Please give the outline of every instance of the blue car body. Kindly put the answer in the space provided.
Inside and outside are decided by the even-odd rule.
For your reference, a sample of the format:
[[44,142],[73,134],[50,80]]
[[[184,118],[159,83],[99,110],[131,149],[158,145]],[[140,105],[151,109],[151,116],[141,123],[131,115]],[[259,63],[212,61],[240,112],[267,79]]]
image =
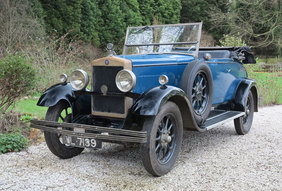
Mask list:
[[[157,35],[165,35],[164,41],[161,36],[157,40],[151,37],[155,29],[150,27],[129,27],[123,52],[123,55],[115,55],[114,51],[109,51],[109,56],[93,62],[93,67],[108,66],[96,74],[93,69],[92,90],[87,90],[77,91],[68,84],[64,84],[56,85],[48,89],[40,98],[38,105],[45,106],[53,106],[61,100],[67,101],[71,106],[73,110],[73,115],[80,114],[87,114],[90,110],[94,116],[98,115],[111,117],[110,113],[115,113],[113,104],[117,107],[122,107],[123,98],[116,98],[109,96],[102,98],[95,98],[97,94],[101,94],[100,86],[104,84],[110,87],[108,94],[113,93],[117,95],[119,94],[126,97],[132,97],[132,103],[125,106],[124,114],[120,115],[112,115],[113,117],[126,118],[132,110],[134,115],[155,115],[164,101],[156,99],[163,99],[171,96],[165,94],[161,87],[159,83],[159,77],[163,75],[167,76],[168,80],[166,85],[173,89],[180,94],[187,95],[187,90],[183,92],[183,78],[186,68],[191,65],[207,64],[211,73],[210,83],[212,83],[212,95],[210,95],[212,107],[227,110],[236,110],[243,111],[246,99],[242,94],[246,96],[246,92],[252,91],[254,95],[255,105],[256,112],[258,96],[255,81],[247,78],[247,73],[243,63],[254,63],[253,55],[248,47],[222,47],[200,48],[199,43],[201,28],[201,23],[194,24],[186,24],[155,26],[166,32],[159,33],[157,29]],[[121,93],[117,88],[113,88],[114,84],[114,76],[102,79],[104,76],[97,77],[102,72],[106,72],[111,68],[108,64],[115,62],[126,62],[126,67],[130,69],[136,77],[136,84],[130,93]],[[178,32],[182,33],[186,30],[190,36],[185,42],[179,42],[176,38],[181,38]],[[156,87],[159,87],[160,92],[155,95],[160,95],[164,93],[162,96],[155,96],[150,102],[146,97],[146,93],[152,96],[152,92],[156,92]],[[97,112],[93,112],[93,103],[99,103],[102,108]],[[107,99],[112,97],[114,103],[108,103]],[[158,103],[152,108],[148,105],[154,102]],[[205,58],[206,53],[212,55],[209,59]],[[125,68],[124,64],[118,64],[121,69]],[[183,100],[192,99],[188,97],[183,96]],[[202,124],[205,120],[203,120],[197,124]],[[147,38],[151,39],[149,45]],[[116,75],[116,72],[108,74]],[[169,37],[173,39],[170,43]],[[185,44],[184,48],[179,46]],[[102,82],[96,84],[97,80]],[[196,126],[195,129],[201,129]],[[192,103],[192,108],[195,107]]]
[[[70,158],[82,152],[82,148],[95,148],[103,142],[111,142],[118,143],[127,142],[140,143],[141,158],[147,171],[155,176],[161,176],[171,170],[181,146],[183,129],[203,132],[229,120],[234,120],[235,131],[241,135],[248,133],[252,125],[253,113],[258,111],[258,93],[255,80],[249,79],[244,64],[255,63],[254,57],[249,47],[200,47],[201,23],[192,23],[188,24],[164,25],[138,27],[128,27],[124,48],[122,55],[116,55],[111,43],[108,47],[109,56],[92,61],[91,82],[91,90],[86,88],[89,81],[88,73],[79,69],[71,74],[70,82],[67,82],[66,74],[62,76],[63,82],[55,85],[47,89],[40,98],[37,105],[49,107],[45,120],[31,120],[31,127],[44,130],[46,142],[50,150],[60,158]],[[51,118],[57,115],[59,119]],[[72,112],[68,113],[69,106]]]
[[[180,88],[181,78],[186,65],[198,58],[196,58],[190,55],[185,55],[175,53],[177,54],[156,54],[134,55],[120,55],[119,57],[131,60],[134,74],[136,75],[137,79],[137,83],[133,91],[137,93],[143,93],[148,90],[154,87],[159,86],[158,78],[160,75],[164,75],[168,76],[169,80],[168,85],[174,86]],[[217,104],[229,101],[233,99],[238,86],[242,79],[247,78],[247,73],[245,68],[242,63],[238,61],[234,61],[230,58],[223,59],[221,58],[210,59],[207,63],[212,72],[214,93],[212,103]],[[203,61],[203,58],[199,59]]]

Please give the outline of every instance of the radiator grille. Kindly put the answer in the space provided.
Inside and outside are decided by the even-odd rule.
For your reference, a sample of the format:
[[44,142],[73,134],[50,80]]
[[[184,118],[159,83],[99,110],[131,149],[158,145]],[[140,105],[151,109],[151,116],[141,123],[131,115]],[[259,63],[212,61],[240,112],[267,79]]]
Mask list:
[[[100,87],[105,84],[108,88],[108,92],[112,92],[115,93],[120,92],[116,86],[115,81],[116,74],[121,70],[124,68],[120,66],[93,66],[93,68],[92,89],[96,92],[101,92]],[[125,98],[124,97],[102,96],[93,96],[93,100],[92,109],[95,112],[101,112],[112,113],[123,114],[125,113],[124,106],[125,102]]]

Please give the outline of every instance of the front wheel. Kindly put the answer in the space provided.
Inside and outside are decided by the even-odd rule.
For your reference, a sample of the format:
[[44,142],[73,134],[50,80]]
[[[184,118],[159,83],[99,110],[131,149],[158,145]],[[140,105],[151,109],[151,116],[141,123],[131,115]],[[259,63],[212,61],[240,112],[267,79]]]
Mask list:
[[245,115],[234,120],[235,129],[238,135],[244,135],[248,133],[249,132],[252,125],[253,118],[254,114],[254,99],[252,93],[253,92],[249,92],[247,100],[245,106]]
[[[78,155],[84,150],[83,148],[71,147],[66,145],[62,143],[62,135],[60,134],[48,132],[44,131],[45,140],[49,149],[52,153],[60,158],[65,159],[71,158]],[[69,105],[63,102],[60,102],[54,106],[50,107],[49,108],[46,114],[45,120],[51,121],[62,122],[71,122],[71,115]]]
[[160,111],[157,116],[145,119],[143,126],[143,130],[147,132],[147,143],[141,145],[140,152],[141,150],[141,156],[145,169],[150,173],[155,176],[161,176],[169,172],[172,168],[180,151],[181,147],[183,132],[183,124],[180,110],[176,104],[172,102],[168,102],[161,107]]

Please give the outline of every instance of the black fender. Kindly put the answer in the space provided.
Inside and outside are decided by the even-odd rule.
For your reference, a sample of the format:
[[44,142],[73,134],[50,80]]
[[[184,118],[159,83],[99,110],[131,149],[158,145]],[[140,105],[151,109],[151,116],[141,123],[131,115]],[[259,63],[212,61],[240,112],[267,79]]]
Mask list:
[[254,111],[257,112],[258,112],[258,91],[256,83],[256,81],[252,79],[243,79],[240,83],[237,89],[234,99],[235,104],[234,109],[235,110],[240,111],[244,111],[246,100],[248,96],[248,93],[251,92],[253,96],[254,100]]
[[45,106],[50,107],[56,105],[59,101],[63,100],[67,101],[71,106],[74,101],[75,101],[75,97],[74,90],[70,84],[71,83],[63,83],[59,84],[56,84],[47,89],[41,96],[38,101],[37,105],[40,106]]
[[147,116],[153,116],[157,115],[162,105],[164,105],[167,101],[171,101],[175,102],[178,106],[181,112],[183,121],[184,128],[188,130],[192,130],[205,131],[205,129],[201,129],[197,124],[193,116],[193,112],[192,107],[185,93],[182,89],[172,86],[161,86],[159,87],[155,87],[144,93],[139,97],[133,105],[130,110],[131,110],[132,114],[136,115]]
[[58,102],[63,101],[67,102],[70,106],[72,109],[72,113],[74,117],[77,114],[90,114],[91,112],[91,96],[89,95],[84,95],[76,96],[75,91],[72,87],[70,83],[61,83],[52,86],[45,91],[41,96],[37,104],[38,106],[42,106],[51,107],[57,104]]

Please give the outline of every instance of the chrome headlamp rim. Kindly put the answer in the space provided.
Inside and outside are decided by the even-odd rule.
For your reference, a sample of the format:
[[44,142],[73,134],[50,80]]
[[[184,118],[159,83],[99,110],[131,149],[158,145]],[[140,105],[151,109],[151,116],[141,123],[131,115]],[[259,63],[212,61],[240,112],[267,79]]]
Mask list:
[[[86,88],[89,82],[89,78],[88,74],[83,70],[81,69],[77,69],[73,71],[70,76],[70,83],[72,87],[76,90],[82,90]],[[82,74],[83,76],[83,82],[82,80],[83,85],[79,87],[76,86],[76,83],[73,82],[77,79],[73,79],[74,77],[75,72],[78,72]]]
[[[130,91],[135,87],[136,83],[136,78],[135,74],[131,71],[127,69],[122,69],[124,70],[120,70],[117,74],[115,80],[116,85],[118,89],[122,92],[128,92]],[[130,80],[133,82],[130,84],[130,88],[124,89],[123,88],[119,82],[117,81],[119,81],[119,77],[120,77],[122,73],[126,72],[131,78]]]
[[62,83],[66,83],[68,79],[68,76],[64,73],[60,75],[60,80]]

